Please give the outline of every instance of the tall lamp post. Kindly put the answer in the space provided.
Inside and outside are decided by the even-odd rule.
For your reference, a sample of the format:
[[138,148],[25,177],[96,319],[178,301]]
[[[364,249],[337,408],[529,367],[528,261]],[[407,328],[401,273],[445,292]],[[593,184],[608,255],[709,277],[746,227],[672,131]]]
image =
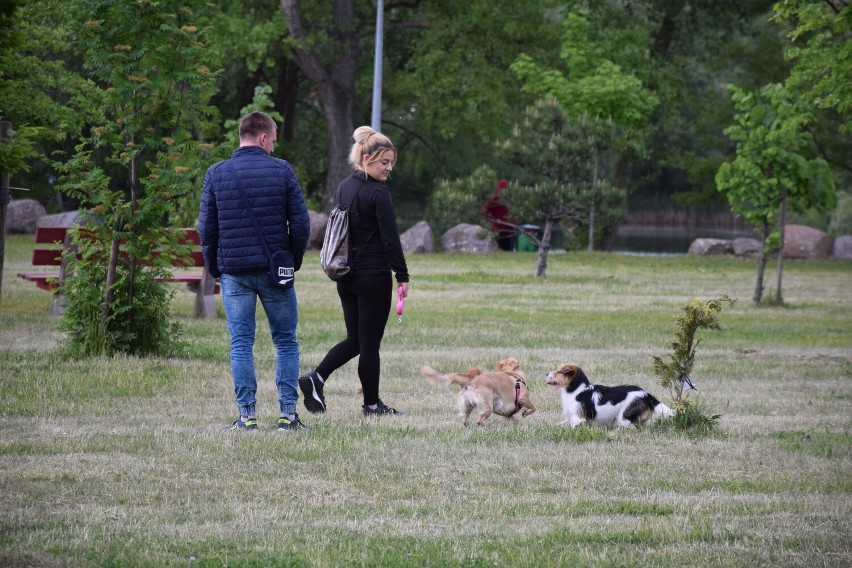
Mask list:
[[377,7],[375,43],[374,75],[373,86],[372,111],[371,126],[374,131],[381,132],[382,76],[383,40],[384,0],[377,0]]

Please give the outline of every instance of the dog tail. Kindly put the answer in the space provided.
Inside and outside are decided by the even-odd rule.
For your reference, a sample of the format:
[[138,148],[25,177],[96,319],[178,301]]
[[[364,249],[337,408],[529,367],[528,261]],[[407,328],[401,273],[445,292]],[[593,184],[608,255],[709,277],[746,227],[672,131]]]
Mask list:
[[453,373],[445,374],[425,365],[420,368],[420,372],[422,376],[438,385],[448,387],[454,384],[463,387],[467,386],[471,383],[472,379],[483,372],[478,367],[474,367],[463,373]]
[[672,417],[676,414],[674,410],[660,401],[655,406],[653,412],[653,418]]

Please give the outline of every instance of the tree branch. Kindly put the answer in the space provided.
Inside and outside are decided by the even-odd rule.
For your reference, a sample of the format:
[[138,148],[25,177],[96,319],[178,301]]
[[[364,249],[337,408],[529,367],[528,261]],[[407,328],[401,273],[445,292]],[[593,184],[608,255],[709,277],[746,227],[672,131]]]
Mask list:
[[[325,84],[330,80],[328,72],[321,63],[319,57],[315,51],[306,49],[297,45],[294,49],[295,58],[298,62],[300,67],[311,80],[317,84]],[[306,40],[306,33],[301,17],[298,0],[281,0],[281,4],[290,35],[300,44],[304,44]]]

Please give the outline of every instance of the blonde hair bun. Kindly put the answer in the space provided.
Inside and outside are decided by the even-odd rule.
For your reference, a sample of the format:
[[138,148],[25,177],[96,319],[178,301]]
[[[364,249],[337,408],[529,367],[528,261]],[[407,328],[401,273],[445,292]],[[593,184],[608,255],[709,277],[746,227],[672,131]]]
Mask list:
[[367,139],[372,135],[376,133],[370,126],[361,126],[356,129],[353,134],[353,140],[357,143],[362,145],[366,143]]

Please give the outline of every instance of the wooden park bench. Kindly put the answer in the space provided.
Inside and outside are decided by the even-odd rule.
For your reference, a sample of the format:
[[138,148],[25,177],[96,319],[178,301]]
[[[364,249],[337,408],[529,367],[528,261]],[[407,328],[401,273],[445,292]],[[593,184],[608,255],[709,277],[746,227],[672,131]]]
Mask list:
[[[21,272],[16,275],[22,279],[34,282],[38,288],[53,292],[58,288],[54,295],[50,310],[55,314],[62,313],[64,301],[61,292],[61,286],[65,279],[67,259],[63,256],[63,252],[72,248],[71,235],[68,227],[41,227],[36,230],[35,238],[36,246],[33,252],[32,266],[46,266],[59,267],[53,272]],[[185,233],[180,242],[193,247],[185,262],[172,264],[177,268],[184,269],[201,267],[202,271],[188,272],[174,272],[164,281],[186,283],[189,289],[196,294],[194,312],[197,317],[216,317],[215,296],[221,290],[215,278],[211,276],[205,266],[200,246],[200,238],[196,229],[192,228],[176,229]]]

